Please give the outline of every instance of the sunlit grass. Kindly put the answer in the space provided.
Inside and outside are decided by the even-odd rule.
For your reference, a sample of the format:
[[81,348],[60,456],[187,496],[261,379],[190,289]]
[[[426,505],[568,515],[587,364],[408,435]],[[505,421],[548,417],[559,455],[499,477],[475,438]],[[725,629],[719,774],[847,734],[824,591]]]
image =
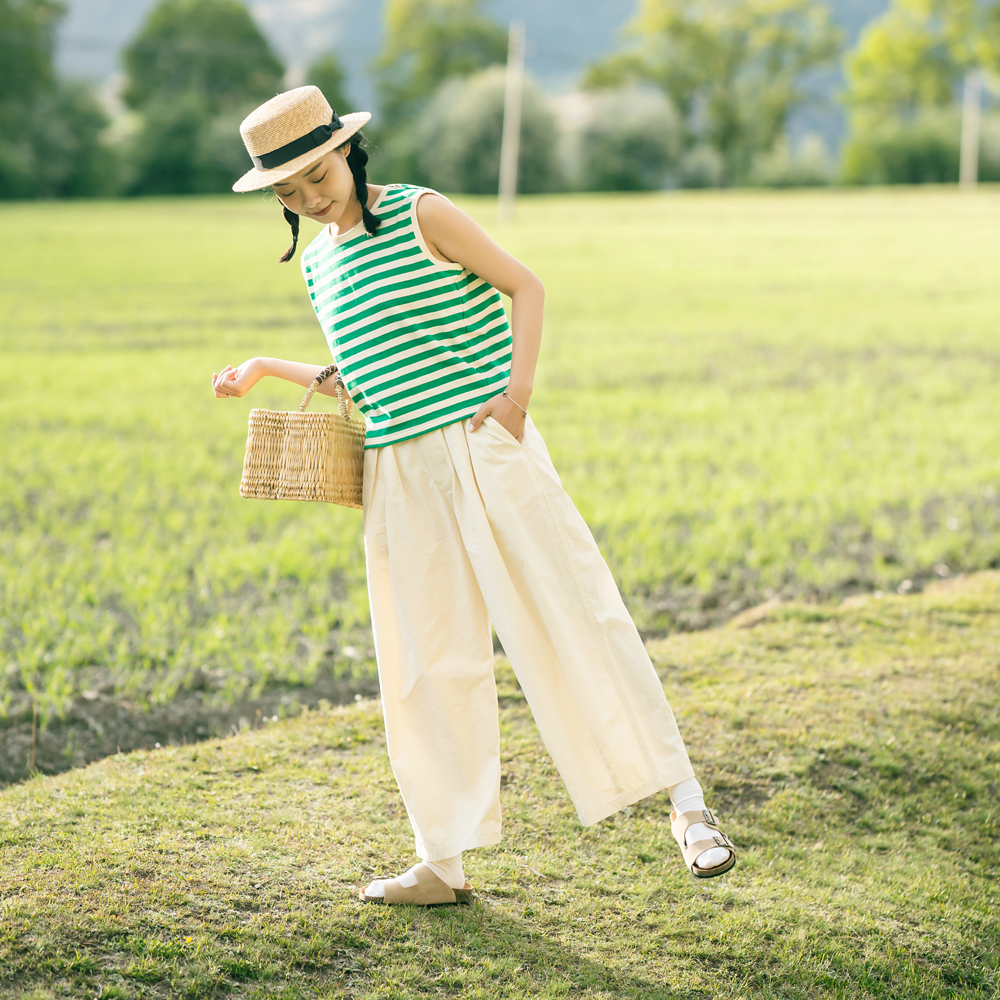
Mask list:
[[[924,191],[554,197],[522,200],[516,225],[496,231],[491,200],[461,202],[546,282],[547,327],[532,411],[568,488],[592,526],[640,625],[651,635],[715,622],[775,594],[811,596],[922,586],[927,579],[1000,561],[1000,342],[995,333],[1000,307],[1000,194]],[[220,674],[227,697],[255,684],[372,672],[359,513],[324,505],[243,501],[236,495],[249,406],[295,407],[300,390],[273,383],[232,404],[210,398],[207,378],[222,365],[259,353],[324,362],[328,356],[295,266],[276,264],[288,236],[276,206],[253,197],[3,206],[0,284],[4,362],[0,369],[0,626],[5,670],[0,674],[0,704],[21,715],[37,699],[48,716],[91,674],[112,675],[124,697],[165,697],[203,669]]]
[[385,755],[378,703],[314,712],[227,740],[121,755],[54,778],[37,778],[0,793],[0,997],[295,997],[628,998],[989,1000],[999,988],[997,785],[1000,781],[1000,697],[995,659],[1000,637],[1000,575],[991,572],[911,597],[855,598],[842,605],[783,604],[751,619],[757,626],[675,635],[650,647],[710,798],[741,850],[740,865],[724,879],[695,883],[682,866],[667,825],[667,799],[657,795],[591,828],[580,828],[507,664],[496,662],[501,706],[504,844],[464,855],[466,870],[480,897],[471,907],[426,910],[361,906],[356,887],[412,862],[412,837]]

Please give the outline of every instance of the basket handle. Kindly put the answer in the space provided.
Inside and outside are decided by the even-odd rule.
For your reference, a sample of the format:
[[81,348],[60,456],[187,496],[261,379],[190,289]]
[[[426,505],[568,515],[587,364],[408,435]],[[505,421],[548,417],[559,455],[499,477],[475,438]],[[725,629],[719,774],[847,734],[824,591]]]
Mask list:
[[330,376],[334,375],[334,387],[338,401],[338,406],[341,416],[346,419],[350,417],[352,406],[351,396],[346,392],[345,384],[336,364],[335,363],[328,366],[318,373],[308,388],[298,409],[300,413],[305,410],[317,388]]

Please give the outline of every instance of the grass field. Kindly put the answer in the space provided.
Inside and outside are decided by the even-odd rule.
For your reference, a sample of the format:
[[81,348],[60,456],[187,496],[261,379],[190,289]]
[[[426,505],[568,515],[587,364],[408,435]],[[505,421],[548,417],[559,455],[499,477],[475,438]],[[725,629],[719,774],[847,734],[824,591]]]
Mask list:
[[[548,291],[546,335],[532,410],[567,486],[590,523],[641,626],[649,636],[705,626],[777,594],[808,599],[861,591],[920,589],[927,580],[1000,562],[1000,340],[995,332],[1000,306],[1000,192],[891,191],[562,197],[524,199],[517,224],[495,235],[540,274]],[[77,692],[110,685],[124,702],[163,701],[189,683],[219,698],[246,696],[271,684],[372,676],[359,513],[324,505],[243,501],[236,495],[249,406],[295,407],[300,390],[273,383],[236,402],[216,401],[207,390],[210,372],[258,353],[322,362],[328,356],[295,267],[276,264],[288,234],[275,206],[251,197],[1,206],[0,455],[0,704],[10,720],[29,718],[33,703],[49,719]],[[492,231],[493,202],[461,202]]]
[[226,740],[117,756],[53,778],[36,778],[0,792],[0,996],[19,1000],[191,998],[560,998],[627,1000],[996,999],[1000,994],[998,787],[1000,783],[1000,573],[938,583],[920,595],[851,598],[841,605],[782,604],[726,629],[674,635],[650,646],[705,786],[742,851],[741,865],[726,878],[698,884],[682,869],[666,825],[667,801],[655,796],[591,828],[580,829],[510,671],[499,658],[505,835],[502,847],[466,853],[466,870],[480,897],[471,907],[424,910],[361,906],[356,887],[411,862],[412,838],[386,759],[377,702],[310,713]]

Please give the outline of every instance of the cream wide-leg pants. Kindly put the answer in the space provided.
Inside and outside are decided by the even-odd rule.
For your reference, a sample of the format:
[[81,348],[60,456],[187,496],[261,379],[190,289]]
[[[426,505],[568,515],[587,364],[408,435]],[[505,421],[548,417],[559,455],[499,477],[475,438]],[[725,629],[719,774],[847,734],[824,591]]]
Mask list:
[[366,451],[364,475],[364,531],[371,613],[390,761],[414,830],[417,856],[435,862],[501,840],[498,705],[494,678],[491,619],[529,705],[541,735],[584,825],[589,825],[648,795],[694,776],[687,753],[657,675],[589,529],[562,487],[543,441],[529,417],[520,443],[490,417],[473,433],[465,420],[399,444]]

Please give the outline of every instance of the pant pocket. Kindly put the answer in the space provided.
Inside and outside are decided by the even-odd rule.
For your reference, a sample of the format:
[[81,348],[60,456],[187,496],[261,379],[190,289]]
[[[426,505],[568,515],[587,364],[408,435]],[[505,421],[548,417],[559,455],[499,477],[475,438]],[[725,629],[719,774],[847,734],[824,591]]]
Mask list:
[[500,437],[519,448],[521,447],[521,442],[510,433],[501,423],[491,416],[486,416],[483,422]]

